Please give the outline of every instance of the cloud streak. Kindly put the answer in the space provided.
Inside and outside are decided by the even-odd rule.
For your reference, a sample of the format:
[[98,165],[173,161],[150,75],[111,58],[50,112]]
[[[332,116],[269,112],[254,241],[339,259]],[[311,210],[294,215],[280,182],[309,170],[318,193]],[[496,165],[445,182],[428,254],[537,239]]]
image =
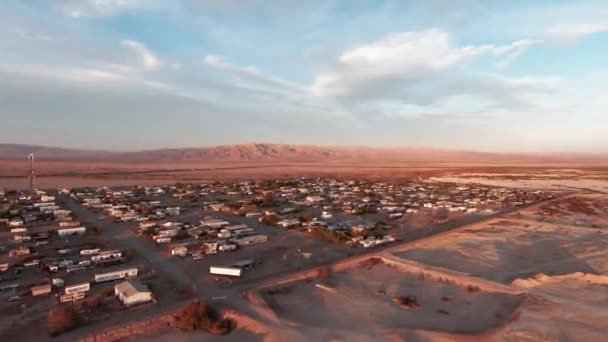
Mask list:
[[148,70],[157,70],[161,68],[164,64],[162,60],[142,43],[132,40],[124,40],[120,43],[125,47],[131,49],[138,57],[143,67]]
[[546,33],[550,40],[563,44],[570,44],[585,38],[591,35],[608,32],[608,23],[583,23],[579,24],[566,26],[557,26],[548,29]]

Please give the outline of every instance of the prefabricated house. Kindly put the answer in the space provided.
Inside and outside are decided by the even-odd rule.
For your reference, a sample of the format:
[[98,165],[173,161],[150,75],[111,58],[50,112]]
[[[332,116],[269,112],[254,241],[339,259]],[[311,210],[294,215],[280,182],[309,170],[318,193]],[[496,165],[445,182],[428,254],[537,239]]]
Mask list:
[[10,231],[11,234],[23,233],[27,233],[27,228],[23,227],[18,227],[20,228],[12,228]]
[[210,266],[210,274],[216,275],[220,275],[236,277],[240,277],[242,274],[242,268],[234,267]]
[[80,251],[80,255],[84,256],[87,255],[91,255],[98,254],[101,250],[100,248],[97,248],[93,249],[83,249]]
[[219,245],[218,250],[223,252],[230,251],[235,251],[238,247],[237,245],[233,244],[221,244],[223,245]]
[[80,226],[80,221],[64,221],[59,223],[59,226],[63,228],[70,227],[76,227]]
[[157,244],[169,243],[173,240],[169,237],[155,237],[154,239]]
[[248,228],[248,226],[244,224],[236,224],[238,225],[233,225],[224,227],[224,229],[230,231],[230,232]]
[[171,252],[173,256],[182,256],[182,257],[186,256],[188,252],[188,248],[184,246],[177,246],[179,247],[174,247]]
[[49,294],[51,293],[51,284],[44,284],[46,285],[35,286],[31,287],[31,292],[32,296],[39,296]]
[[239,247],[250,245],[252,244],[263,243],[267,242],[268,238],[266,235],[251,235],[253,236],[249,236],[234,240]]
[[18,218],[14,218],[10,220],[9,221],[8,223],[9,227],[19,227],[23,225],[24,223],[24,221],[22,219]]
[[91,261],[96,262],[113,259],[118,259],[122,257],[122,252],[118,250],[111,250],[107,251],[101,251],[91,257]]
[[30,249],[27,247],[22,247],[9,251],[9,257],[21,256],[30,254]]
[[138,304],[149,302],[153,300],[152,293],[150,289],[145,285],[137,281],[125,281],[115,286],[115,294],[118,298],[125,306],[129,307]]
[[59,278],[53,278],[52,281],[52,285],[56,287],[64,287],[65,283],[63,279]]
[[86,229],[85,227],[75,227],[73,228],[65,228],[59,229],[57,230],[57,234],[61,237],[67,236],[79,234],[78,235],[85,233]]
[[94,279],[96,283],[128,278],[136,277],[138,273],[138,268],[128,268],[128,269],[98,274],[96,274]]

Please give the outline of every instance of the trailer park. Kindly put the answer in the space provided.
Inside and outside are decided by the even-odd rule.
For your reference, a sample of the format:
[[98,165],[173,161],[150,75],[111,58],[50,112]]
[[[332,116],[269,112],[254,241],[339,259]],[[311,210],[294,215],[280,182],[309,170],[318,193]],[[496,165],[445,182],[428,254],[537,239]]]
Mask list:
[[299,179],[196,184],[177,184],[173,186],[153,187],[64,189],[43,191],[0,191],[0,309],[11,314],[5,326],[25,327],[28,321],[18,322],[30,312],[46,312],[58,306],[71,305],[87,317],[89,324],[142,308],[160,308],[156,303],[175,303],[195,296],[209,299],[241,297],[241,291],[260,281],[367,253],[369,249],[382,248],[400,241],[409,241],[450,229],[468,222],[554,197],[555,193],[416,181],[399,184],[327,178]]

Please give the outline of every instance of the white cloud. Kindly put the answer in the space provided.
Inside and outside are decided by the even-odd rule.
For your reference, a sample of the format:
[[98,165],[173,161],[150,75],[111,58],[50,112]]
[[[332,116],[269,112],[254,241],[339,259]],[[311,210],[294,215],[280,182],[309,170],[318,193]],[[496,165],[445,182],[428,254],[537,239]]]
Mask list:
[[213,55],[207,55],[202,61],[208,66],[229,73],[235,77],[237,82],[251,84],[282,91],[283,90],[288,91],[301,92],[306,91],[306,88],[296,83],[287,81],[276,77],[265,74],[256,68],[251,66],[241,66],[232,63],[219,56]]
[[17,74],[32,77],[36,77],[56,80],[76,82],[95,82],[118,81],[124,81],[128,79],[123,75],[109,71],[94,68],[76,67],[54,66],[35,64],[16,64],[4,65],[0,64],[0,70],[6,73]]
[[138,56],[140,60],[142,65],[145,69],[152,70],[157,70],[163,66],[162,60],[143,44],[139,42],[132,40],[122,40],[121,44],[135,52]]
[[168,6],[171,2],[155,0],[67,0],[63,0],[61,9],[65,15],[74,18],[91,18],[112,16],[126,11],[159,9]]
[[435,29],[424,31],[398,33],[368,44],[357,47],[346,51],[341,54],[334,66],[316,75],[311,88],[313,93],[321,96],[354,97],[364,95],[371,88],[377,87],[381,83],[391,83],[409,81],[415,81],[421,78],[427,78],[483,55],[498,56],[505,56],[512,59],[517,58],[512,54],[521,54],[534,42],[530,40],[517,41],[507,45],[471,45],[460,47],[455,47],[451,44],[448,33]]
[[513,43],[506,49],[508,53],[505,58],[496,63],[496,67],[500,69],[506,68],[512,64],[520,57],[531,47],[543,43],[539,40],[527,40],[520,40]]
[[608,23],[585,23],[568,26],[559,26],[548,29],[546,33],[550,40],[555,41],[562,44],[567,44],[575,42],[588,36],[599,33],[604,33],[608,32]]

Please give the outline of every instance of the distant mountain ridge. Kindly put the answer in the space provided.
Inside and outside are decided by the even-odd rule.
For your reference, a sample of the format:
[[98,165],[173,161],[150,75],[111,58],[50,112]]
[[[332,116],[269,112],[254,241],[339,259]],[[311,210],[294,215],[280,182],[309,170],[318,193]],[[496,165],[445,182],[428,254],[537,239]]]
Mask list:
[[329,146],[253,143],[247,144],[225,145],[195,148],[183,148],[148,150],[132,152],[118,152],[102,150],[92,150],[12,144],[0,144],[0,159],[24,159],[33,152],[38,160],[89,160],[167,162],[258,162],[265,161],[288,162],[440,162],[448,163],[453,162],[576,162],[587,163],[600,162],[605,165],[608,161],[608,155],[564,154],[493,153],[418,147],[389,147],[383,148],[365,147]]

